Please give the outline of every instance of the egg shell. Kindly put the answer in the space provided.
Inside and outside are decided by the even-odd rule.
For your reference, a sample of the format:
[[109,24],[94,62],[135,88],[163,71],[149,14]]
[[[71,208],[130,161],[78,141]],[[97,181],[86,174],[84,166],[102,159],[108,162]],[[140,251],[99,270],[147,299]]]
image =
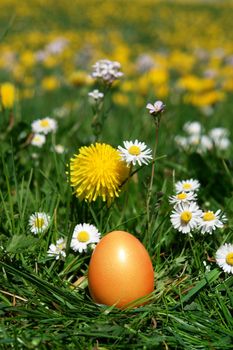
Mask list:
[[[148,253],[144,246],[136,237],[129,233],[124,231],[113,231],[104,236],[96,246],[92,254],[88,271],[88,284],[90,293],[93,299],[96,303],[108,305],[114,305],[117,307],[122,308],[127,304],[139,298],[144,297],[151,293],[154,289],[154,273],[152,263]],[[144,302],[140,301],[135,305],[138,306]]]

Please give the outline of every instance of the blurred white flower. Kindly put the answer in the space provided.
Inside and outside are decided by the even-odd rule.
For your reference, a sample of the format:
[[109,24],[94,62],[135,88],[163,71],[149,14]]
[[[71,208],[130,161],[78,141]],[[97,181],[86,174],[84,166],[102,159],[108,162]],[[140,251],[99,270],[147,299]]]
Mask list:
[[58,144],[54,146],[55,152],[59,154],[63,154],[65,150],[64,146],[60,145],[62,144]]
[[155,65],[154,59],[149,55],[147,54],[143,54],[139,56],[136,61],[136,67],[138,72],[143,73],[147,72],[148,71],[154,67]]
[[136,165],[137,162],[140,166],[143,164],[148,164],[151,159],[153,158],[151,154],[152,150],[149,148],[147,148],[147,146],[144,142],[140,142],[137,140],[133,141],[124,141],[123,143],[125,148],[118,146],[118,149],[123,160],[129,165],[131,164]]
[[60,106],[62,107],[58,107],[53,110],[53,115],[57,117],[58,118],[62,118],[66,117],[70,114],[70,110],[69,108],[65,106]]
[[97,101],[103,98],[104,96],[104,94],[97,89],[93,90],[93,91],[88,93],[88,96],[92,98]]
[[208,117],[212,115],[214,112],[214,108],[211,106],[206,105],[206,106],[201,107],[200,109],[203,114]]
[[37,133],[35,133],[32,138],[31,143],[34,146],[41,148],[44,144],[46,142],[46,138],[45,135]]
[[36,52],[35,55],[36,61],[40,63],[41,62],[43,62],[48,58],[49,54],[49,53],[44,50],[40,50]]
[[193,134],[189,136],[188,136],[187,140],[190,147],[191,146],[197,147],[200,143],[200,135],[198,134]]
[[229,136],[229,130],[225,128],[217,127],[219,128],[214,128],[209,131],[209,135],[215,142],[215,138],[216,139],[224,138]]
[[56,131],[57,127],[57,123],[55,119],[48,117],[44,117],[46,118],[36,120],[32,122],[31,127],[32,125],[32,131],[36,133],[39,133],[48,134],[48,133]]
[[211,150],[213,148],[213,144],[211,138],[206,135],[202,135],[200,138],[200,140],[198,150],[201,153],[208,151],[206,150]]
[[63,37],[59,37],[51,41],[47,46],[46,44],[45,51],[47,52],[54,55],[62,53],[69,43],[69,40]]
[[184,124],[183,129],[186,132],[190,135],[198,135],[196,136],[200,135],[202,128],[200,123],[196,121],[192,122],[188,122]]
[[54,257],[56,260],[67,257],[66,256],[66,252],[65,251],[66,247],[66,243],[63,238],[61,238],[56,241],[56,244],[50,244],[49,249],[47,252],[48,254],[48,256]]
[[228,138],[230,134],[229,130],[225,128],[217,127],[219,128],[214,128],[209,131],[209,135],[215,147],[220,150],[225,150],[230,147],[231,143],[230,139]]
[[123,76],[123,73],[119,70],[121,69],[121,65],[119,62],[115,61],[111,61],[107,59],[103,59],[98,61],[93,65],[93,69],[92,75],[94,78],[98,78],[102,79],[106,83],[110,84],[117,79]]
[[229,148],[231,144],[231,142],[228,138],[224,137],[222,138],[221,138],[213,140],[214,144],[216,148],[223,151]]
[[216,263],[222,268],[224,272],[231,273],[233,273],[233,244],[226,243],[223,245],[217,250],[216,255]]
[[176,136],[175,137],[175,142],[177,145],[185,150],[187,150],[189,147],[189,141],[187,137],[183,137],[183,136],[178,135]]

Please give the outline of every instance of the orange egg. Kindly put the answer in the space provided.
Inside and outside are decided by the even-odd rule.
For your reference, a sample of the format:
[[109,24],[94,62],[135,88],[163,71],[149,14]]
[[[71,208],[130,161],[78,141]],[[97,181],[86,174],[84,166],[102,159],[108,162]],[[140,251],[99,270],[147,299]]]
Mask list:
[[[88,273],[88,282],[90,294],[96,303],[108,305],[114,305],[121,308],[139,298],[144,297],[151,293],[154,289],[154,273],[152,264],[148,252],[139,240],[131,234],[124,231],[114,231],[109,233],[101,239],[94,250],[90,261]],[[139,306],[144,302],[140,301],[134,305]]]

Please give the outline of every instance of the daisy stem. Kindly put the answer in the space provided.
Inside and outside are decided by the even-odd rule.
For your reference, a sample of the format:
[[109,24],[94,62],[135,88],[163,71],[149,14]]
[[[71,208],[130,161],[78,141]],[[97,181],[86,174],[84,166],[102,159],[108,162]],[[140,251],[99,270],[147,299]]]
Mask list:
[[192,242],[190,235],[188,235],[188,238],[189,242],[194,258],[197,268],[200,268],[200,260],[198,258],[198,256],[197,256],[194,248]]
[[147,220],[147,224],[148,230],[149,232],[150,224],[150,204],[152,192],[153,183],[154,179],[155,171],[155,164],[154,159],[155,161],[157,151],[159,134],[159,120],[156,120],[155,123],[155,143],[153,153],[153,161],[151,171],[151,175],[149,187],[148,192],[147,200],[146,204]]

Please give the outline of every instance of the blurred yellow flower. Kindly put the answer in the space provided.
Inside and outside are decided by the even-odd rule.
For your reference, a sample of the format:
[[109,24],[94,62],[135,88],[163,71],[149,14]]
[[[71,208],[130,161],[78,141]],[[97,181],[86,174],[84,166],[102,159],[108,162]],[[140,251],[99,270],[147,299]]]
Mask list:
[[92,77],[85,72],[83,71],[75,71],[70,75],[69,80],[69,82],[73,85],[77,87],[79,87],[93,84],[94,81]]
[[168,72],[168,71],[162,68],[153,68],[155,69],[151,69],[149,73],[149,79],[152,84],[157,85],[161,85],[167,83],[168,79],[169,79]]
[[21,89],[20,94],[20,99],[30,99],[34,97],[35,93],[34,89],[30,88],[24,88],[26,89]]
[[170,57],[169,59],[170,67],[176,70],[181,73],[185,73],[190,72],[192,68],[195,63],[195,56],[176,50],[172,52]]
[[168,96],[169,92],[169,88],[167,84],[163,84],[159,86],[154,89],[154,93],[156,97],[162,99]]
[[46,68],[53,68],[58,64],[58,60],[56,56],[48,55],[50,56],[48,56],[44,59],[43,63]]
[[113,97],[113,101],[117,104],[122,106],[126,106],[129,102],[129,100],[128,95],[123,94],[123,93],[118,92],[114,94]]
[[215,82],[213,79],[207,78],[200,78],[194,75],[189,75],[182,77],[178,82],[178,87],[182,88],[182,89],[194,92],[199,92],[209,90],[214,88],[215,86]]
[[233,91],[233,78],[228,78],[230,79],[226,79],[223,83],[223,87],[224,91]]
[[125,92],[126,93],[130,92],[134,90],[134,82],[132,81],[126,80],[122,82],[121,87],[121,91]]
[[199,107],[208,106],[214,105],[214,104],[223,100],[225,96],[224,92],[220,91],[212,90],[214,91],[209,91],[198,94],[190,94],[185,96],[185,102],[190,103],[194,105]]
[[48,91],[52,91],[58,88],[59,88],[60,84],[60,83],[57,77],[53,76],[49,76],[47,77],[46,77],[42,80],[41,85],[43,90]]
[[20,58],[20,60],[23,66],[25,66],[27,68],[31,68],[36,62],[35,56],[34,52],[33,52],[29,50],[28,50],[24,52],[23,52]]
[[15,96],[16,94],[14,85],[8,82],[1,84],[1,102],[3,107],[9,109],[10,109],[13,107],[15,100]]

